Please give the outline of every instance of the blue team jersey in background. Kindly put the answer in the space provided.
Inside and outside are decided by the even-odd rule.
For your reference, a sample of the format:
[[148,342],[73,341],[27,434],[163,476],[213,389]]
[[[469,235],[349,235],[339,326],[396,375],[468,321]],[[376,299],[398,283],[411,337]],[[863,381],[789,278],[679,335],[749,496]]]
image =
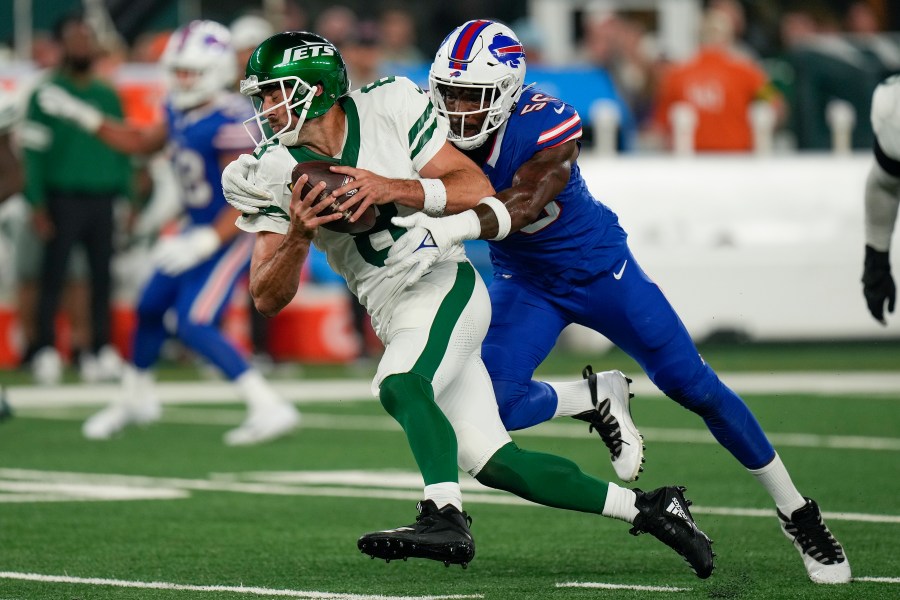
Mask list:
[[[495,276],[511,275],[522,278],[555,293],[564,293],[574,285],[588,280],[612,268],[627,250],[625,245],[626,235],[613,211],[595,199],[588,189],[577,164],[573,163],[569,180],[563,191],[549,203],[534,222],[503,240],[489,243]],[[582,121],[572,106],[532,88],[524,90],[510,118],[487,143],[491,145],[488,156],[482,167],[496,190],[510,188],[516,170],[537,152],[580,138],[582,133]]]
[[253,116],[252,106],[246,98],[236,94],[223,94],[211,105],[185,112],[174,109],[170,104],[166,104],[166,114],[169,130],[169,150],[176,177],[181,189],[181,199],[191,223],[195,226],[212,224],[221,210],[228,206],[222,191],[220,156],[229,154],[252,151],[253,144],[243,125],[244,120]]

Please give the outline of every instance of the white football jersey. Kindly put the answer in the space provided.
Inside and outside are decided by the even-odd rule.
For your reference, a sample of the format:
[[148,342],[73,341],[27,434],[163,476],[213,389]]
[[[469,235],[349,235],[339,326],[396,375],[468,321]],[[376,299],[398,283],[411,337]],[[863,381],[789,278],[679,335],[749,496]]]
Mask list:
[[[288,231],[291,190],[289,186],[291,172],[296,163],[312,160],[331,160],[338,164],[365,169],[385,177],[400,179],[419,179],[418,173],[437,153],[446,141],[447,126],[438,119],[427,95],[405,77],[386,77],[352,92],[339,100],[347,116],[347,134],[341,154],[338,158],[321,156],[304,147],[288,148],[273,142],[257,151],[260,162],[250,181],[273,192],[276,204],[255,215],[244,215],[237,220],[238,227],[249,232],[267,231],[284,234]],[[346,280],[349,288],[369,311],[376,333],[388,322],[393,302],[404,289],[404,276],[388,278],[384,275],[384,261],[391,246],[407,230],[391,225],[391,217],[412,214],[414,209],[394,204],[377,206],[378,214],[375,226],[367,233],[351,235],[320,228],[314,242],[325,253],[332,268]],[[459,245],[443,256],[441,260],[457,262],[465,260],[463,248]]]
[[871,123],[879,144],[887,156],[895,160],[900,160],[900,75],[896,75],[886,79],[877,86],[872,98],[871,117]]

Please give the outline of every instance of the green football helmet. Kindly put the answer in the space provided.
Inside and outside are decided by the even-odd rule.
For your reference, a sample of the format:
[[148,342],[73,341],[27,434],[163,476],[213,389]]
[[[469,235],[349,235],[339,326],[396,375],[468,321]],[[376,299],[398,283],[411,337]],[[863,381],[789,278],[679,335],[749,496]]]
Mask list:
[[[246,66],[246,78],[241,81],[240,92],[252,99],[256,113],[255,117],[247,120],[244,124],[251,136],[261,145],[277,138],[282,145],[291,146],[296,144],[300,129],[306,120],[318,117],[328,111],[340,97],[348,92],[350,84],[345,63],[337,48],[325,38],[309,32],[283,32],[275,35],[262,42],[251,55]],[[286,106],[289,118],[287,124],[278,131],[272,132],[265,115],[282,106]],[[270,86],[280,86],[283,102],[263,110],[262,92]],[[261,135],[257,137],[248,125],[254,121]],[[316,96],[320,84],[323,92]]]

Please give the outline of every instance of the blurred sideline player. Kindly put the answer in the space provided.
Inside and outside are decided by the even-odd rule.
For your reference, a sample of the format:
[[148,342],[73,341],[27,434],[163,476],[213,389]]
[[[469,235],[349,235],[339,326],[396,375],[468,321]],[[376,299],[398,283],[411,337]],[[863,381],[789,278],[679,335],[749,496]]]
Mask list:
[[242,122],[252,114],[250,104],[231,90],[237,75],[235,55],[227,28],[213,21],[193,21],[172,34],[161,60],[167,73],[169,91],[165,122],[147,128],[109,120],[56,87],[45,90],[41,97],[42,107],[49,112],[67,118],[121,151],[146,154],[160,151],[168,144],[174,170],[179,181],[187,224],[177,235],[160,239],[153,250],[155,269],[137,304],[138,324],[133,346],[132,366],[123,377],[124,397],[85,421],[83,434],[90,439],[106,439],[129,425],[158,421],[162,409],[153,391],[151,367],[156,363],[168,334],[165,318],[171,308],[176,315],[175,336],[220,369],[237,386],[248,407],[248,416],[242,425],[226,433],[225,442],[232,446],[258,443],[284,435],[298,426],[299,412],[281,398],[256,369],[251,368],[238,349],[217,328],[237,281],[248,272],[253,241],[251,236],[242,235],[233,224],[239,213],[226,204],[221,189],[221,169],[249,146]]
[[[425,227],[440,247],[465,239],[481,238],[490,240],[495,275],[491,285],[492,321],[483,345],[483,357],[491,376],[504,423],[509,430],[526,428],[558,416],[579,414],[598,402],[589,367],[584,371],[589,384],[550,384],[531,380],[535,368],[545,359],[565,326],[575,322],[601,333],[636,360],[658,388],[675,401],[701,416],[717,440],[757,478],[776,502],[783,531],[800,552],[810,578],[817,583],[843,583],[850,580],[850,567],[842,548],[825,525],[816,502],[801,496],[758,422],[740,397],[726,387],[700,356],[683,324],[656,284],[642,270],[626,244],[626,235],[613,212],[591,195],[577,165],[582,125],[577,112],[569,105],[523,83],[525,72],[524,51],[511,29],[487,20],[470,21],[452,32],[438,50],[430,75],[431,92],[438,112],[450,121],[449,139],[484,169],[507,209],[499,212],[480,207],[442,219],[419,214],[394,221],[407,228]],[[610,446],[618,476],[637,476],[641,460],[640,452],[617,452]],[[626,404],[618,443],[638,447],[640,439],[624,430],[633,428]],[[407,247],[414,254],[417,243]]]
[[896,300],[896,287],[891,272],[889,252],[900,203],[900,74],[887,79],[877,86],[872,98],[871,119],[875,135],[874,150],[874,160],[869,172],[865,189],[865,231],[866,241],[863,278],[862,279],[864,296],[870,312],[882,325],[886,325],[884,311],[886,302],[888,311],[893,314]]

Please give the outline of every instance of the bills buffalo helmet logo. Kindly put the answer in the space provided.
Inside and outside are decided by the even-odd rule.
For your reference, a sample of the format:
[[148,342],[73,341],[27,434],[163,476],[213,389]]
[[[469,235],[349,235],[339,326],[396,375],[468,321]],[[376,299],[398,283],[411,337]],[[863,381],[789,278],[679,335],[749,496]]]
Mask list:
[[525,56],[523,46],[515,39],[507,35],[497,34],[488,48],[491,53],[497,60],[514,68],[520,66],[520,61],[524,60]]
[[450,73],[450,77],[455,78],[455,77],[459,77],[462,75],[461,71],[457,70]]

